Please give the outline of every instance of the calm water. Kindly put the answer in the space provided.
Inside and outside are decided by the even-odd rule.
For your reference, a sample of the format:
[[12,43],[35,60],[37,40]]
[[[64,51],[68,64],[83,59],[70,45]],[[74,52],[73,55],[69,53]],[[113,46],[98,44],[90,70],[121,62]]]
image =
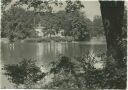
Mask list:
[[[105,51],[106,49],[106,44],[104,43],[95,43],[83,42],[75,43],[77,42],[71,43],[59,43],[61,42],[57,43],[53,42],[49,43],[19,43],[20,42],[12,44],[6,43],[1,43],[1,63],[2,65],[7,64],[15,64],[22,60],[24,58],[31,58],[36,59],[39,66],[41,65],[45,65],[47,66],[50,61],[52,61],[57,60],[57,56],[61,54],[62,54],[71,58],[72,58],[84,55],[87,51],[92,50],[94,52],[101,51]],[[5,85],[6,87],[7,88],[13,88],[11,84],[10,85],[7,79],[3,74],[1,77],[2,83],[2,87],[3,89]]]

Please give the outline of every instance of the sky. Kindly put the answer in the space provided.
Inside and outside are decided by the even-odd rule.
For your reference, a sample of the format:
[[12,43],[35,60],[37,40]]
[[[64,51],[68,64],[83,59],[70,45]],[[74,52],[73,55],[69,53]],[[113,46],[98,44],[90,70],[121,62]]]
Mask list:
[[101,17],[100,5],[98,1],[83,1],[83,5],[84,3],[85,9],[84,7],[82,11],[84,11],[86,15],[89,19],[93,20],[93,17],[96,15],[100,15]]

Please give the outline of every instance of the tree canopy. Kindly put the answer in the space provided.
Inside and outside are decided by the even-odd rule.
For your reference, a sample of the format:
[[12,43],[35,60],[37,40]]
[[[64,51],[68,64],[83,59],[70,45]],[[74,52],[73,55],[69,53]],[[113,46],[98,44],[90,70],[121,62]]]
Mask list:
[[33,12],[31,11],[25,11],[24,9],[15,7],[13,7],[8,11],[3,13],[1,21],[2,21],[1,26],[2,31],[1,32],[1,36],[3,37],[7,37],[12,40],[15,38],[20,39],[27,38],[25,37],[30,37],[35,34],[34,27],[34,19],[33,17],[35,16]]
[[[83,40],[87,39],[88,36],[89,38],[89,30],[86,28],[88,27],[87,24],[88,19],[85,17],[84,13],[83,13],[79,10],[84,7],[80,1],[66,1],[66,5],[65,10],[54,13],[52,12],[52,7],[50,6],[51,2],[52,4],[61,5],[61,3],[56,1],[57,2],[49,1],[42,1],[38,0],[32,1],[34,0],[27,1],[29,0],[26,0],[22,1],[17,1],[9,10],[5,10],[3,13],[2,25],[2,37],[9,37],[10,39],[14,39],[15,37],[22,38],[30,37],[34,35],[35,35],[34,29],[36,28],[39,23],[44,27],[44,29],[43,31],[45,35],[49,35],[50,33],[50,37],[53,34],[57,33],[61,30],[64,30],[64,34],[62,35],[68,36],[72,36],[76,39],[79,40]],[[26,10],[21,6],[19,5],[23,5],[26,4],[28,8],[34,7],[34,10]],[[8,6],[9,2],[10,4],[11,2],[7,0],[8,1],[2,1],[3,5],[4,6]],[[9,25],[8,27],[9,22],[13,22],[14,24],[18,24],[16,25],[12,25],[13,28],[12,29]],[[50,8],[46,8],[45,5],[48,7],[51,7],[51,10]],[[12,21],[9,21],[9,19],[12,19]],[[10,16],[11,14],[12,16],[12,17]],[[8,18],[5,17],[10,17]],[[49,11],[50,9],[51,11]],[[43,8],[40,8],[41,7]],[[5,24],[7,25],[4,25]],[[6,28],[8,29],[5,29]]]

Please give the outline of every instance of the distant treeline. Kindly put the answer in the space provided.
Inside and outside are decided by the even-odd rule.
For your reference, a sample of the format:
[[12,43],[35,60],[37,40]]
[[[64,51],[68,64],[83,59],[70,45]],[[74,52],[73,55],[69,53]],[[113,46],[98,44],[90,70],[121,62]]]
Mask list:
[[[53,10],[54,7],[51,7],[49,4],[51,3],[57,5],[55,6],[62,5],[64,4],[56,1],[54,2],[48,2],[28,0],[23,1],[21,0],[13,5],[8,9],[6,9],[10,3],[12,1],[8,0],[2,0],[2,9],[1,28],[1,37],[4,38],[8,38],[12,41],[14,41],[16,39],[24,39],[32,37],[37,37],[37,33],[35,30],[38,26],[40,23],[42,27],[44,27],[42,31],[43,32],[45,36],[50,36],[55,34],[62,30],[64,31],[63,36],[71,36],[76,40],[87,40],[91,38],[92,37],[103,36],[104,34],[103,25],[101,16],[94,16],[94,17],[93,21],[86,17],[86,14],[81,11],[82,8],[87,8],[79,1],[73,1],[75,2],[69,1],[71,0],[65,2],[66,4],[64,10],[54,13]],[[123,36],[126,37],[127,25],[127,11],[125,6],[124,16],[124,20],[123,25],[124,23],[123,32]],[[27,8],[33,8],[33,10],[23,8],[23,4],[24,5],[30,6]]]
[[[39,23],[42,27],[44,27],[42,31],[43,32],[45,36],[49,36],[54,35],[60,31],[62,30],[64,31],[63,36],[71,36],[76,40],[87,40],[91,38],[92,37],[103,36],[104,34],[103,25],[101,16],[95,16],[92,22],[88,17],[86,17],[85,13],[81,12],[80,10],[76,10],[72,12],[67,12],[66,9],[55,13],[48,13],[38,12],[22,9],[24,8],[18,7],[12,7],[10,10],[3,12],[1,22],[2,20],[1,27],[2,31],[1,32],[1,37],[4,38],[9,38],[9,40],[13,41],[17,39],[22,39],[34,37],[37,37],[37,32],[34,30],[38,27]],[[126,20],[124,20],[124,31],[126,31]],[[126,18],[126,15],[125,16]]]

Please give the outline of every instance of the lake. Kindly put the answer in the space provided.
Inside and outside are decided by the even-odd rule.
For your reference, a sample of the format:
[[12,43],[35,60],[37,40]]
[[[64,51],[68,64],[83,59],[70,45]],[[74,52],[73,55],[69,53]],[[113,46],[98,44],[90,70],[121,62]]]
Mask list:
[[[99,51],[106,51],[106,46],[105,41],[101,41],[97,42],[98,41],[95,41],[91,42],[50,42],[34,43],[29,43],[25,42],[21,43],[22,42],[16,42],[12,44],[8,43],[1,43],[1,65],[3,66],[5,64],[15,64],[19,62],[24,58],[32,58],[38,61],[37,62],[37,63],[39,66],[44,65],[48,67],[49,62],[57,60],[58,55],[62,54],[63,55],[70,57],[70,58],[79,57],[83,55],[87,52],[91,50],[92,51],[95,53]],[[13,88],[13,85],[8,82],[7,77],[6,77],[3,75],[1,75],[2,88],[6,87],[7,88]],[[9,86],[6,86],[7,85]]]

